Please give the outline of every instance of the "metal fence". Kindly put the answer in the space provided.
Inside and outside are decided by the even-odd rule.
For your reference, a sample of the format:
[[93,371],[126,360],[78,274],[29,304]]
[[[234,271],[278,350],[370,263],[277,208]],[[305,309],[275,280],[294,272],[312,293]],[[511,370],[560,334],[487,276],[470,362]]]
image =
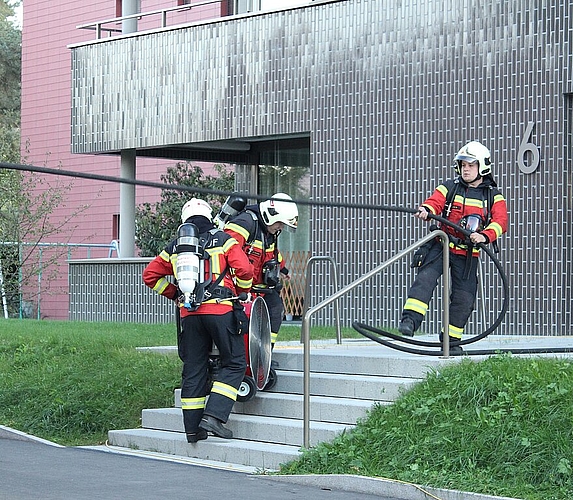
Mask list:
[[69,320],[90,321],[129,322],[138,323],[167,323],[174,322],[175,306],[173,302],[159,295],[144,284],[142,280],[142,272],[146,265],[150,262],[151,258],[139,258],[117,259],[109,259],[69,260]]
[[[114,258],[112,259],[81,259],[69,260],[69,319],[84,321],[116,321],[146,323],[168,323],[174,321],[174,308],[173,303],[149,288],[142,282],[142,273],[151,258],[132,258],[126,259]],[[303,312],[304,298],[304,273],[308,252],[291,252],[285,254],[285,261],[292,277],[281,292],[285,305],[285,313],[290,316],[301,317]]]
[[[25,313],[27,308],[23,296],[23,281],[22,270],[23,262],[28,261],[29,255],[24,256],[26,247],[38,252],[33,260],[35,272],[37,276],[37,289],[34,295],[36,303],[36,311],[37,319],[41,319],[41,305],[43,286],[43,272],[46,266],[48,267],[52,264],[44,262],[44,250],[62,249],[67,253],[67,260],[71,259],[75,250],[82,249],[86,251],[87,259],[91,258],[92,251],[106,250],[109,258],[114,254],[119,258],[119,246],[118,241],[114,240],[108,244],[84,243],[58,243],[36,242],[0,242],[0,246],[17,249],[13,260],[9,259],[8,268],[16,268],[18,276],[12,275],[4,269],[5,263],[0,258],[0,293],[4,317],[9,318],[9,304],[10,299],[18,301],[19,318],[31,317],[31,312]],[[15,294],[11,298],[6,284],[11,281],[17,282],[17,288],[11,291]]]

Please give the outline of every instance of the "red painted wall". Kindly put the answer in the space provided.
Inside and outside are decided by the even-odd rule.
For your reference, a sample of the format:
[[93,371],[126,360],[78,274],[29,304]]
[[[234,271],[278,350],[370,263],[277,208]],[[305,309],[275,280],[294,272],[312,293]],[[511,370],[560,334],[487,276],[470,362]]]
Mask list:
[[[25,0],[23,10],[22,56],[22,99],[21,120],[22,154],[28,164],[72,171],[93,172],[104,175],[119,176],[120,157],[73,155],[70,151],[71,82],[70,51],[67,45],[95,39],[95,31],[77,29],[76,26],[116,17],[116,0],[97,0],[89,2],[79,2],[72,0]],[[119,212],[119,184],[35,174],[35,178],[47,183],[36,188],[41,192],[47,185],[73,185],[61,205],[53,211],[50,219],[53,225],[63,224],[60,234],[45,238],[42,242],[58,242],[109,244],[113,237],[113,216]],[[38,316],[38,294],[40,294],[40,317],[52,319],[68,319],[68,254],[63,253],[58,266],[43,270],[40,282],[34,279],[25,284],[25,299],[34,305],[33,318]],[[136,172],[137,178],[159,182],[170,161],[138,158]],[[219,15],[220,4],[189,11],[184,14],[168,14],[168,24],[178,24],[193,19],[213,18]],[[157,189],[136,187],[136,203],[157,201],[159,194]],[[178,5],[176,1],[141,0],[141,12]],[[157,16],[139,24],[140,31],[146,26],[159,27],[160,18]],[[88,254],[84,248],[71,252],[71,258],[85,258]],[[108,250],[91,250],[91,257],[107,257]],[[50,249],[43,249],[42,261],[47,262]],[[64,220],[80,210],[79,214],[65,224]]]

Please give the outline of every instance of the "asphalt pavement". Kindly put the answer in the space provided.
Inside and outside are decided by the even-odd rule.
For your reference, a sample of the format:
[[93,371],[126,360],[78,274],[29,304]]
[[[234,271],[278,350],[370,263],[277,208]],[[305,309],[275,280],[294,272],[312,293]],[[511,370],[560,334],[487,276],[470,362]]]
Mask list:
[[401,500],[395,497],[352,491],[339,487],[333,488],[318,484],[300,484],[296,481],[275,480],[270,477],[208,466],[197,465],[110,452],[100,449],[55,446],[42,441],[14,439],[3,437],[0,441],[0,500],[104,500],[209,499],[229,499],[246,500],[261,499],[284,500],[349,500]]

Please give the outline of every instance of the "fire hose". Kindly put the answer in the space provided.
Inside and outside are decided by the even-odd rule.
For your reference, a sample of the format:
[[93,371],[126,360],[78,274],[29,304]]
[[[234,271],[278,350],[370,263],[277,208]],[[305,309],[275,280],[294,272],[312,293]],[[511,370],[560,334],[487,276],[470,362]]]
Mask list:
[[[364,336],[382,345],[404,352],[421,355],[432,355],[439,356],[443,354],[441,349],[442,345],[440,342],[433,342],[417,340],[413,338],[401,336],[366,324],[355,320],[352,324],[354,329]],[[501,308],[494,322],[482,332],[464,340],[450,341],[450,346],[461,346],[471,344],[483,339],[497,329],[502,322],[509,308],[509,286],[507,277],[499,260],[492,249],[480,242],[477,247],[488,255],[496,269],[502,282],[503,292],[503,299]],[[538,353],[573,352],[573,347],[564,347],[560,348],[528,348],[496,349],[464,351],[454,354],[463,355],[489,355],[501,352],[511,352],[515,354],[533,354]],[[428,218],[440,223],[451,227],[468,238],[473,232],[437,215],[428,214]],[[394,207],[393,211],[415,214],[419,210],[406,208],[398,209]],[[401,342],[408,345],[402,345],[396,342]],[[445,303],[443,307],[449,307]]]

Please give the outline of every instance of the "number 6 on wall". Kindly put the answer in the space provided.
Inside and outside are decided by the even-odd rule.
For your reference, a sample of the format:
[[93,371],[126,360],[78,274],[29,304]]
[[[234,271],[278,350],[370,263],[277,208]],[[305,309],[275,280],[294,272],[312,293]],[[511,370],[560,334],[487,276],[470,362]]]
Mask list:
[[[532,134],[535,123],[533,122],[529,122],[519,148],[518,153],[518,164],[520,171],[526,174],[531,174],[538,168],[540,160],[540,155],[538,147],[528,141]],[[531,160],[528,164],[525,162],[527,153],[531,153]]]

